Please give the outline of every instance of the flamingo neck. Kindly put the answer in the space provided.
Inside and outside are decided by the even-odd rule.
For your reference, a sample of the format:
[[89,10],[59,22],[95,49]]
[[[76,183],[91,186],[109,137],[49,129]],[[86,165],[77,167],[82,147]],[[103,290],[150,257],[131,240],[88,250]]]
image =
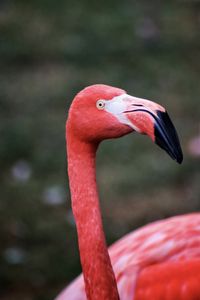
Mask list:
[[72,208],[76,223],[78,235],[78,239],[80,255],[84,278],[87,298],[89,300],[119,300],[116,282],[109,255],[107,249],[101,216],[98,196],[96,184],[95,164],[95,160],[97,145],[86,143],[77,139],[68,132],[67,139],[68,172],[72,203]]

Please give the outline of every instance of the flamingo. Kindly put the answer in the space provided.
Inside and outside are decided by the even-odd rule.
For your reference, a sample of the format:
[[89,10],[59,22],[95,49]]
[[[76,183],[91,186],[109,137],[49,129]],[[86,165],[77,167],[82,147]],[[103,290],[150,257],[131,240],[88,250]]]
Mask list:
[[126,235],[107,249],[102,223],[95,174],[95,161],[96,151],[101,141],[105,139],[120,137],[134,131],[147,135],[170,155],[172,159],[181,164],[183,158],[179,140],[175,129],[165,109],[160,105],[151,101],[131,96],[121,89],[101,84],[87,87],[77,94],[71,105],[66,126],[66,133],[69,181],[72,201],[72,207],[77,227],[79,248],[83,274],[73,281],[56,299],[57,300],[172,300],[200,300],[200,213],[191,213],[187,215],[177,216],[155,222]]

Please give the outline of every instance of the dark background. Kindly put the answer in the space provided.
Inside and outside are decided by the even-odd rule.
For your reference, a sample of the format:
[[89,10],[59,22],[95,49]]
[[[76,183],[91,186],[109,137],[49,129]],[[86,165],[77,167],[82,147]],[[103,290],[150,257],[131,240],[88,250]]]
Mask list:
[[200,1],[117,1],[92,1],[12,0],[0,2],[0,196],[0,297],[4,300],[51,299],[81,271],[77,247],[76,232],[70,205],[70,198],[67,182],[65,144],[65,122],[68,108],[75,94],[85,86],[95,83],[104,83],[124,88],[130,94],[159,102],[167,108],[179,132],[184,154],[184,162],[180,167],[146,137],[132,134],[119,140],[107,141],[102,144],[98,154],[98,181],[106,235],[109,244],[128,232],[151,221],[182,213],[200,210],[200,182],[199,157],[192,152],[190,145],[192,138],[199,133],[200,97]]

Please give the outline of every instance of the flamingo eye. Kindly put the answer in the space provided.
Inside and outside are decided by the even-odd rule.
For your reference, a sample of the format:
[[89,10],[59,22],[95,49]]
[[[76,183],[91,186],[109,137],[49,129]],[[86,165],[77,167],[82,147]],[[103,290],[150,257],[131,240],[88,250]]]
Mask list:
[[103,100],[99,100],[96,102],[96,106],[98,108],[96,109],[103,110],[105,106],[105,101]]

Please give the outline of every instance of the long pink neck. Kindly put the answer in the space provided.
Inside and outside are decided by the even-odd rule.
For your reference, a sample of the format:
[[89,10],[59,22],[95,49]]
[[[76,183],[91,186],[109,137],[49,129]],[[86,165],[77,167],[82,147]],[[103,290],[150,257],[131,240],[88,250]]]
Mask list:
[[68,129],[67,137],[68,170],[73,212],[76,222],[78,234],[78,241],[82,267],[84,276],[86,292],[88,300],[119,300],[116,282],[107,249],[102,223],[96,184],[95,163],[95,158],[97,146],[92,144],[87,143],[80,141],[70,134]]

